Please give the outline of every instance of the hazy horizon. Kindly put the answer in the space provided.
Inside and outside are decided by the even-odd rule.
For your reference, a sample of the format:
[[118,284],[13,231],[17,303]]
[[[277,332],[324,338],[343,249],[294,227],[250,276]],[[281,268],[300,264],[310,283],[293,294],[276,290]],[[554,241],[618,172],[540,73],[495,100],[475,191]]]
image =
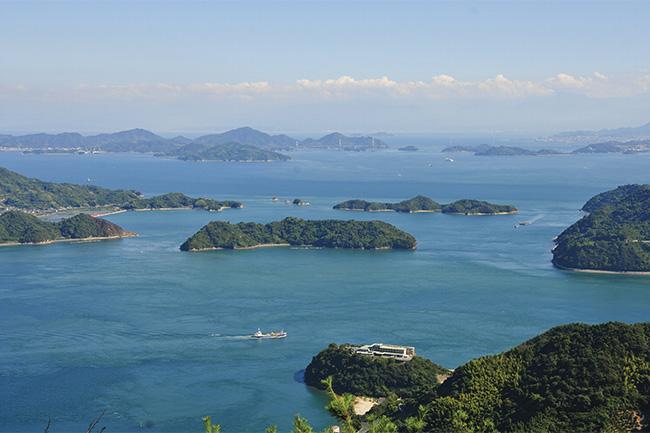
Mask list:
[[8,19],[2,30],[3,71],[0,77],[0,133],[22,132],[115,132],[138,127],[159,133],[218,132],[245,126],[271,133],[310,133],[315,131],[445,133],[512,133],[543,136],[569,130],[595,130],[639,126],[647,123],[650,106],[650,65],[642,53],[650,41],[645,19],[650,13],[649,2],[538,2],[300,1],[132,2],[2,1],[0,11]]

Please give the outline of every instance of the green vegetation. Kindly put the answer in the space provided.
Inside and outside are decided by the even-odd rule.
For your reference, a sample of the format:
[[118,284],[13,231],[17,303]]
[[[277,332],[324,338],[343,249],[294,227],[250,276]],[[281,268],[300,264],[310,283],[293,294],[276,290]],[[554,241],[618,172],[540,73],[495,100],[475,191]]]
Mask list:
[[304,220],[292,217],[288,217],[280,221],[272,222],[265,225],[253,223],[239,223],[234,225],[227,222],[213,221],[205,226],[181,245],[181,251],[192,251],[217,248],[236,249],[267,245],[306,245],[318,247],[337,248],[370,249],[414,249],[416,245],[415,239],[409,234],[402,231],[387,223],[378,221],[370,221],[310,220]]
[[292,159],[288,156],[275,152],[261,149],[252,145],[231,142],[212,145],[196,143],[191,143],[163,154],[159,156],[167,156],[186,161],[220,161],[243,162],[258,162],[287,161]]
[[564,268],[621,272],[650,272],[650,185],[628,185],[597,196],[588,202],[583,209],[591,209],[591,213],[569,227],[556,238],[556,245],[553,249],[553,263]]
[[114,210],[121,210],[176,208],[189,208],[207,210],[219,210],[225,208],[238,208],[242,207],[241,203],[233,201],[218,201],[206,198],[194,199],[179,193],[171,193],[147,199],[141,199],[142,194],[134,190],[112,190],[91,185],[78,185],[66,183],[61,184],[28,178],[0,166],[0,210],[20,210],[38,213],[49,213],[61,210],[87,208],[110,208]]
[[429,198],[419,195],[411,199],[396,203],[390,203],[370,202],[362,200],[351,200],[340,203],[332,207],[335,209],[356,210],[371,211],[392,210],[398,212],[434,211],[440,211],[441,207],[439,204]]
[[627,418],[632,421],[634,415],[650,408],[650,323],[631,325],[617,323],[608,323],[600,325],[571,324],[554,328],[505,353],[476,359],[460,367],[438,388],[434,400],[424,402],[427,431],[459,431],[456,427],[464,424],[466,431],[506,431],[519,432],[542,431],[565,431],[584,432],[611,431]]
[[212,211],[218,211],[224,208],[242,208],[242,203],[234,201],[218,201],[211,199],[204,198],[196,199],[192,198],[180,193],[170,193],[146,199],[138,199],[121,206],[123,209],[130,210],[177,208],[188,208]]
[[390,210],[398,212],[404,212],[408,213],[422,211],[464,214],[468,215],[514,213],[518,212],[514,206],[508,205],[496,205],[483,201],[464,199],[445,205],[441,205],[429,198],[419,195],[414,198],[397,203],[391,203],[371,202],[355,199],[336,204],[333,209],[376,211]]
[[582,153],[621,153],[630,154],[646,152],[650,151],[650,140],[632,140],[630,141],[610,141],[593,144],[591,144],[575,150],[571,153],[577,154]]
[[10,211],[0,215],[0,243],[41,243],[65,239],[81,239],[93,237],[108,237],[123,236],[124,232],[122,228],[105,220],[93,217],[86,214],[79,214],[56,223],[41,220],[32,215],[17,211]]
[[543,149],[536,151],[531,150],[518,147],[508,146],[491,146],[486,144],[482,144],[477,146],[451,146],[443,149],[441,152],[446,153],[456,153],[467,152],[474,153],[475,156],[537,156],[560,155],[566,154],[553,149]]
[[[574,432],[633,431],[642,427],[641,414],[650,410],[650,322],[631,325],[619,323],[607,323],[598,325],[573,324],[556,327],[506,352],[475,359],[458,368],[439,386],[431,368],[413,370],[401,377],[392,370],[383,370],[373,363],[386,360],[368,358],[369,365],[361,365],[345,346],[332,345],[314,358],[304,376],[308,384],[314,385],[316,379],[327,371],[335,372],[320,383],[331,399],[327,409],[343,421],[353,399],[345,390],[354,391],[360,396],[387,390],[376,389],[372,382],[395,377],[395,385],[387,389],[399,393],[400,400],[393,394],[363,417],[352,416],[351,421],[355,429],[362,420],[374,424],[390,422],[388,431],[417,432],[542,432],[570,431]],[[395,366],[407,368],[415,359]],[[337,397],[333,390],[344,394]],[[308,375],[314,369],[318,374]]]
[[25,177],[0,166],[0,206],[10,209],[32,210],[45,212],[60,209],[106,206],[113,206],[137,200],[141,195],[138,191],[112,190],[91,185],[78,185],[66,183],[61,184]]
[[448,374],[448,370],[426,359],[416,356],[407,362],[401,362],[394,359],[378,358],[366,355],[352,353],[353,346],[346,344],[339,346],[333,343],[312,359],[305,371],[305,384],[322,389],[321,381],[331,376],[333,390],[339,393],[349,393],[361,396],[374,397],[384,397],[392,394],[396,394],[402,397],[409,397],[423,392],[427,393],[438,384],[437,375]]
[[474,215],[513,213],[517,213],[518,211],[513,205],[499,205],[493,204],[483,201],[465,199],[463,200],[459,200],[447,205],[443,205],[442,210],[443,213]]
[[581,209],[582,212],[590,213],[598,209],[607,205],[616,205],[631,194],[644,187],[638,184],[629,184],[617,187],[616,189],[600,193],[589,199]]

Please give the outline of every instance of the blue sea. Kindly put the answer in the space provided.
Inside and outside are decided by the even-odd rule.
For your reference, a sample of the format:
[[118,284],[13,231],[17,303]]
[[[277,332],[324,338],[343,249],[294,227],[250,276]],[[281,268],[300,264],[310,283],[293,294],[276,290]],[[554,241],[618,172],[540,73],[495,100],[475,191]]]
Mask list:
[[[169,192],[241,201],[245,208],[215,213],[185,210],[119,213],[106,218],[141,237],[114,240],[0,248],[0,432],[43,432],[51,419],[50,432],[81,432],[105,410],[99,425],[107,432],[191,432],[203,430],[201,418],[208,415],[227,432],[262,432],[272,424],[287,432],[297,412],[319,431],[335,423],[324,408],[327,397],[300,382],[300,373],[317,353],[332,343],[385,343],[415,346],[417,354],[452,369],[474,358],[502,352],[554,326],[575,322],[596,323],[615,321],[630,323],[649,321],[650,277],[570,273],[551,266],[552,239],[582,216],[577,210],[593,195],[629,183],[650,183],[650,155],[592,155],[494,158],[440,153],[450,138],[402,135],[387,138],[392,149],[361,153],[314,150],[292,152],[293,161],[284,163],[185,162],[134,154],[86,155],[24,155],[14,152],[0,152],[0,166],[42,180],[138,190],[148,197]],[[179,245],[211,220],[269,222],[291,216],[308,219],[382,219],[414,235],[419,242],[415,251],[356,251],[281,247],[236,251],[180,252]],[[332,210],[332,206],[343,200],[400,201],[421,194],[445,204],[465,197],[518,207],[519,215],[468,216],[433,213],[400,214],[389,212],[368,213]],[[248,337],[259,328],[264,332],[286,330],[287,339],[256,341]],[[421,147],[419,152],[402,152],[396,148],[411,144]],[[283,203],[297,198],[312,204],[300,207]],[[488,136],[467,138],[467,143],[491,142]],[[549,147],[527,142],[531,148]],[[525,220],[531,225],[514,227]]]

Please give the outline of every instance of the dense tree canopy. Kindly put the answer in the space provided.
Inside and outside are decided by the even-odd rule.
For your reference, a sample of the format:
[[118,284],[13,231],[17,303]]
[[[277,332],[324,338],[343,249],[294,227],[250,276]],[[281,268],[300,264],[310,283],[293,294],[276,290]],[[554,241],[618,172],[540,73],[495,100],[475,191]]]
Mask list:
[[416,245],[415,239],[410,235],[385,222],[377,221],[305,220],[289,217],[282,220],[263,225],[250,222],[234,224],[220,221],[212,221],[181,245],[181,250],[190,251],[219,248],[232,249],[245,248],[263,245],[308,245],[317,247],[338,248],[369,249],[414,249]]
[[450,204],[442,205],[427,197],[419,195],[411,199],[396,203],[369,202],[364,200],[355,199],[346,201],[338,204],[333,207],[335,209],[352,210],[375,211],[389,210],[408,213],[413,212],[424,211],[463,214],[468,215],[514,213],[518,212],[514,206],[508,205],[497,205],[482,201],[467,199],[459,200]]
[[138,191],[112,190],[91,185],[78,185],[66,183],[61,184],[25,177],[0,166],[0,206],[13,209],[32,210],[46,210],[81,207],[89,207],[119,205],[138,199],[141,195]]
[[196,199],[188,197],[180,193],[171,193],[146,199],[141,198],[142,194],[137,191],[113,190],[91,185],[59,184],[25,177],[19,174],[0,167],[0,207],[4,207],[9,210],[25,210],[39,212],[50,212],[58,210],[80,208],[109,208],[130,210],[137,209],[188,208],[207,210],[219,210],[225,208],[238,208],[242,207],[241,203],[234,201],[220,201],[204,198]]
[[62,239],[80,239],[94,237],[105,237],[121,236],[125,233],[122,228],[105,220],[93,217],[86,214],[79,214],[56,223],[41,220],[34,216],[18,211],[10,211],[0,215],[0,243],[39,243]]
[[585,207],[592,210],[592,212],[568,228],[556,238],[556,245],[553,250],[553,263],[564,268],[611,271],[616,272],[650,272],[650,185],[629,185],[595,197]]
[[480,431],[494,425],[498,431],[576,431],[591,432],[611,430],[650,408],[650,323],[628,325],[620,323],[607,323],[600,325],[571,324],[554,328],[505,353],[476,359],[458,368],[450,378],[437,388],[435,398],[429,402],[419,401],[426,409],[427,431],[451,431],[461,415],[466,417],[465,424]]
[[365,416],[366,422],[381,415],[390,417],[401,431],[452,432],[614,432],[632,431],[642,426],[641,415],[650,411],[650,323],[628,324],[612,322],[598,325],[574,324],[558,326],[508,351],[472,360],[456,369],[448,379],[438,386],[436,375],[446,370],[416,356],[412,361],[403,363],[351,354],[348,345],[337,346],[333,344],[315,356],[305,371],[305,380],[308,385],[319,386],[319,379],[328,375],[332,377],[332,388],[338,393],[374,396],[392,396]]
[[233,142],[214,144],[213,145],[197,143],[191,143],[177,149],[172,150],[162,155],[174,157],[186,161],[220,161],[249,162],[262,161],[266,162],[277,161],[287,161],[292,159],[288,156],[269,150],[265,150],[255,146]]
[[426,359],[416,356],[412,360],[405,362],[353,353],[352,346],[345,344],[338,346],[332,343],[312,359],[305,371],[305,383],[318,388],[322,388],[321,381],[331,376],[333,390],[338,394],[349,393],[361,396],[378,397],[385,397],[392,393],[402,396],[409,396],[425,388],[434,387],[438,385],[437,375],[447,374],[448,370]]

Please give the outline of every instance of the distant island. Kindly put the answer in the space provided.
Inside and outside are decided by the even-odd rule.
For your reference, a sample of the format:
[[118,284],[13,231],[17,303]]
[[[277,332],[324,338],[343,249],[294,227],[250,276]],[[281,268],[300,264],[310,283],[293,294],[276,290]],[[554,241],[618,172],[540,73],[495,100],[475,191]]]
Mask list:
[[590,213],[572,225],[555,238],[556,245],[553,249],[553,262],[558,268],[582,271],[594,271],[621,273],[650,273],[650,185],[626,185],[597,195],[589,200],[581,210]]
[[580,130],[563,132],[547,137],[540,138],[539,141],[552,142],[575,143],[584,143],[589,144],[609,142],[620,142],[641,141],[650,139],[650,122],[644,125],[636,127],[625,127],[613,129],[604,129],[597,131]]
[[419,147],[412,145],[407,145],[409,146],[402,147],[397,150],[404,151],[416,152],[420,150]]
[[204,198],[197,199],[191,198],[179,193],[171,193],[146,199],[142,198],[142,194],[134,190],[112,190],[92,185],[81,185],[66,183],[45,182],[34,178],[28,178],[0,166],[0,212],[14,210],[43,214],[64,211],[86,209],[108,209],[112,211],[127,210],[159,209],[176,208],[190,208],[213,211],[218,211],[225,208],[241,208],[243,204],[233,201],[220,201]]
[[332,208],[340,210],[355,210],[372,212],[375,211],[392,211],[408,213],[415,212],[440,212],[450,214],[475,215],[497,215],[518,213],[518,211],[514,206],[508,205],[497,205],[482,201],[466,199],[456,201],[450,204],[440,204],[429,198],[421,195],[419,195],[411,199],[395,203],[370,202],[358,199],[350,200],[337,204]]
[[462,152],[473,153],[477,156],[537,156],[560,155],[566,154],[553,149],[543,149],[535,151],[518,147],[506,146],[492,146],[485,144],[480,145],[472,146],[463,146],[457,145],[444,148],[441,152],[446,153],[464,153]]
[[575,150],[572,153],[576,154],[581,153],[617,153],[630,154],[650,152],[650,139],[645,140],[613,141],[602,142],[588,145]]
[[650,139],[644,140],[618,141],[609,141],[590,144],[567,153],[562,152],[552,149],[543,149],[535,151],[518,147],[506,146],[492,146],[484,144],[473,146],[463,146],[457,145],[445,148],[440,152],[447,153],[472,153],[476,156],[542,156],[565,155],[572,155],[588,153],[617,153],[630,154],[650,152]]
[[264,246],[307,246],[331,248],[364,249],[416,249],[416,240],[410,235],[385,222],[377,221],[305,220],[293,217],[288,217],[282,220],[269,223],[264,225],[250,222],[234,224],[220,221],[212,221],[184,242],[180,247],[181,251],[196,251],[214,249],[243,249]]
[[85,214],[78,214],[55,223],[42,220],[34,216],[18,211],[9,211],[0,215],[0,244],[40,244],[66,240],[114,238],[138,236],[132,233],[126,232],[120,227],[108,221]]
[[[627,324],[613,322],[596,325],[576,323],[555,327],[507,351],[474,359],[455,369],[447,379],[443,368],[423,359],[402,363],[389,359],[373,359],[351,354],[349,345],[332,345],[315,356],[305,371],[305,383],[320,388],[328,384],[329,411],[353,431],[361,428],[362,423],[376,422],[385,427],[382,431],[398,431],[398,426],[409,432],[629,432],[641,430],[648,424],[643,417],[650,409],[650,345],[650,323]],[[355,396],[383,397],[368,413],[361,415],[354,413]],[[318,383],[326,374],[330,379]],[[440,385],[439,378],[445,379]]]
[[173,157],[185,161],[217,161],[240,162],[266,162],[289,161],[292,159],[284,154],[262,149],[254,146],[233,142],[213,145],[196,143],[190,143],[177,149],[161,154],[154,156]]
[[332,133],[317,139],[310,138],[300,141],[283,134],[273,136],[249,127],[244,127],[220,133],[204,135],[193,140],[180,136],[168,139],[139,128],[115,133],[86,136],[76,133],[47,134],[43,133],[18,136],[0,134],[0,150],[18,150],[27,153],[103,153],[127,152],[147,153],[189,161],[204,161],[267,162],[292,160],[288,156],[277,153],[283,151],[294,151],[302,149],[333,149],[341,151],[368,151],[389,148],[382,140],[369,136],[349,137],[339,133]]

